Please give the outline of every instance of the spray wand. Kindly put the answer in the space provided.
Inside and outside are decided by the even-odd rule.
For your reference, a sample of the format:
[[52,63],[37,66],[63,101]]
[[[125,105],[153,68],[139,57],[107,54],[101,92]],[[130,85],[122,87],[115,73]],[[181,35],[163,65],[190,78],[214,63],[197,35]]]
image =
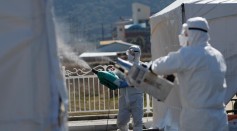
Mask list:
[[112,61],[108,62],[111,64],[116,68],[123,73],[127,73],[131,68],[133,65],[133,64],[120,58],[119,59],[118,57],[116,62]]
[[150,64],[152,63],[145,64],[142,62],[137,63],[139,64],[133,64],[127,61],[118,58],[115,64],[113,65],[117,68],[120,69],[120,68],[124,70],[124,73],[127,73],[127,78],[128,78],[130,83],[134,85],[134,86],[156,98],[161,101],[164,101],[168,95],[170,91],[174,86],[174,83],[171,82],[165,79],[158,75],[153,73],[148,69],[151,65]]

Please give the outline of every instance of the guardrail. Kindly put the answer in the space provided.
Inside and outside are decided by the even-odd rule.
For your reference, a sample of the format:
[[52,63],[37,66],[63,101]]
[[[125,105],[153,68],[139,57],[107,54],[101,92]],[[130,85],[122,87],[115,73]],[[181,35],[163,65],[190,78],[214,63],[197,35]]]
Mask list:
[[[71,70],[66,70],[64,66],[63,68],[64,78],[68,90],[69,102],[69,115],[72,115],[76,113],[94,113],[99,114],[103,112],[112,111],[118,111],[118,107],[119,89],[117,90],[110,90],[106,87],[100,84],[100,83],[97,77],[91,70],[91,69],[80,69],[74,68]],[[148,94],[144,94],[144,112],[150,113],[152,108],[152,105],[151,98]],[[107,71],[113,68],[113,65],[99,65],[95,67],[92,69],[98,70],[107,70]]]

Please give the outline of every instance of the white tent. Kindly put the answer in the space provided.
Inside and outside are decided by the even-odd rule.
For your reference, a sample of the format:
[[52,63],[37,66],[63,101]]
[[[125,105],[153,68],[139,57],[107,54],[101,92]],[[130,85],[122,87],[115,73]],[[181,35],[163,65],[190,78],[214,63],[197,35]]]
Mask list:
[[[213,46],[223,53],[227,64],[227,72],[226,76],[227,82],[227,92],[225,102],[228,103],[230,99],[234,96],[237,91],[237,36],[236,38],[237,30],[237,0],[178,0],[166,7],[166,8],[150,17],[151,29],[151,51],[153,60],[157,58],[162,56],[167,55],[168,52],[178,50],[176,49],[180,48],[178,41],[178,36],[180,32],[183,23],[189,18],[197,16],[205,17],[208,21],[210,26],[210,35],[211,39],[210,42],[212,46]],[[153,115],[156,117],[156,114]]]
[[60,103],[60,98],[67,108],[67,97],[65,87],[63,82],[63,78],[60,72],[54,29],[54,25],[52,19],[51,4],[51,0],[6,0],[2,0],[0,6],[0,39],[1,43],[0,54],[0,106],[0,131],[58,131],[67,130],[67,128],[63,128],[64,123],[58,123]]

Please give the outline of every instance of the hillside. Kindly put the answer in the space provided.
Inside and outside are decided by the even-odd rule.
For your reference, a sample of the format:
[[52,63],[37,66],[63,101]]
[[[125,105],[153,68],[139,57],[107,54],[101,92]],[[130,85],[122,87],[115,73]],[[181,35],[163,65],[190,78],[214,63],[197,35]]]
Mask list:
[[63,22],[70,26],[69,32],[77,37],[85,39],[93,42],[97,42],[101,38],[102,30],[103,26],[105,36],[110,36],[112,31],[114,27],[114,23],[121,18],[131,18],[132,14],[132,3],[136,2],[141,3],[147,5],[151,7],[151,12],[155,13],[159,11],[175,0],[55,0],[55,14],[58,21]]

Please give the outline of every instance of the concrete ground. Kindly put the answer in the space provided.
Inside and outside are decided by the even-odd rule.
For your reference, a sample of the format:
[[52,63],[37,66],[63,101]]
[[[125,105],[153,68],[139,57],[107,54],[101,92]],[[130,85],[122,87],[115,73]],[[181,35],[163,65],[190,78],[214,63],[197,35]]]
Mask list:
[[115,130],[117,129],[116,124],[116,119],[103,119],[99,120],[91,120],[75,121],[69,121],[68,126],[69,124],[69,131],[110,131]]
[[[116,121],[116,116],[114,115],[110,115],[109,119],[107,119],[103,116],[97,116],[91,117],[90,116],[91,120],[88,120],[88,118],[72,118],[68,121],[69,131],[115,131],[117,130]],[[151,125],[152,117],[150,116],[143,118],[143,122],[144,122],[146,126],[143,126],[149,128]],[[233,102],[231,102],[226,105],[226,110],[231,110],[233,107]],[[144,131],[158,131],[156,130],[152,130],[144,129]],[[233,98],[236,99],[236,97]],[[131,121],[130,122],[131,124]]]
[[[116,131],[117,129],[116,123],[116,119],[102,119],[98,120],[86,120],[70,121],[68,122],[69,130],[70,131]],[[152,117],[144,117],[143,120],[144,123],[148,123],[147,122],[151,123],[152,119]]]

